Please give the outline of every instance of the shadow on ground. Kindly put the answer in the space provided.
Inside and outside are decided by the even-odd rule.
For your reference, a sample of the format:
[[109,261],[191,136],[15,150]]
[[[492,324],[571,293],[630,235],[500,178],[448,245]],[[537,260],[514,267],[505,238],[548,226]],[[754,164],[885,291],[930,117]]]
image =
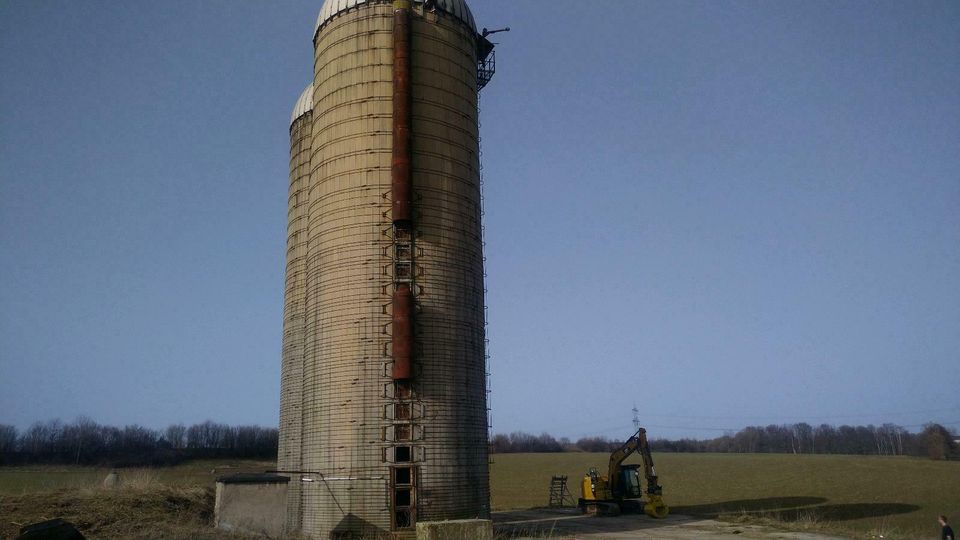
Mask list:
[[497,539],[526,538],[552,538],[556,536],[597,534],[608,533],[627,533],[637,531],[653,530],[663,527],[691,521],[690,517],[675,515],[669,516],[665,519],[654,519],[642,514],[626,514],[616,517],[601,517],[583,514],[576,508],[532,508],[534,509],[493,513],[494,526]]
[[811,506],[826,503],[828,499],[821,497],[804,497],[795,496],[791,497],[776,497],[727,501],[697,505],[683,506],[671,506],[670,513],[715,518],[721,514],[738,513],[750,513],[765,512]]
[[786,522],[790,522],[806,520],[827,521],[842,521],[909,513],[919,510],[920,506],[898,503],[851,503],[847,504],[837,504],[821,505],[812,507],[786,510],[772,512],[771,518]]
[[740,514],[764,516],[787,522],[814,519],[820,521],[840,521],[909,513],[919,510],[920,506],[898,503],[865,503],[825,504],[828,500],[821,497],[778,497],[770,498],[728,501],[699,505],[671,507],[671,513],[702,517],[715,518],[725,514]]

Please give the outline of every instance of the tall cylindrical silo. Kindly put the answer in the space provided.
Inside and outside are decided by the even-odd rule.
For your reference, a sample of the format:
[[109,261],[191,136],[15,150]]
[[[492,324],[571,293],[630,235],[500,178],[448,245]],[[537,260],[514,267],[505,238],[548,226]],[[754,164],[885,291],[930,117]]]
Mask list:
[[477,97],[477,30],[464,0],[407,1],[325,0],[314,35],[315,69],[306,225],[305,302],[299,424],[281,422],[282,469],[296,471],[289,522],[311,537],[407,535],[417,522],[489,516],[483,286]]
[[[290,123],[290,179],[288,195],[288,224],[281,376],[280,437],[278,453],[278,469],[296,471],[302,468],[300,435],[302,428],[302,397],[303,363],[307,330],[306,323],[307,281],[307,230],[309,182],[311,174],[313,83],[305,89],[295,104]],[[294,482],[289,485],[289,496],[287,528],[293,530],[299,527],[299,512],[300,496],[299,483]]]

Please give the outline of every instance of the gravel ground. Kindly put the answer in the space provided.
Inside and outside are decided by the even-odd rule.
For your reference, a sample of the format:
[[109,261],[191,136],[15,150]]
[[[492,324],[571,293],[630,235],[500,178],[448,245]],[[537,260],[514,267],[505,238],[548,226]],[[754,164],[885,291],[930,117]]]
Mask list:
[[764,540],[839,540],[844,537],[804,532],[794,532],[754,525],[731,523],[678,515],[673,515],[661,520],[655,520],[644,515],[623,515],[616,517],[583,516],[575,509],[537,509],[531,510],[494,513],[494,522],[499,537],[522,539],[587,539],[594,540],[609,539],[613,540],[634,539],[679,540],[713,538]]

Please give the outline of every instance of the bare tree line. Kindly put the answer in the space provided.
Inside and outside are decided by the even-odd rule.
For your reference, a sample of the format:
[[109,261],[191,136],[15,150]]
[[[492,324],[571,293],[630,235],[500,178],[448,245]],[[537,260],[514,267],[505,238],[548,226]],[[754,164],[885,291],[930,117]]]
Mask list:
[[[913,433],[895,424],[856,426],[842,425],[838,427],[825,424],[816,427],[806,423],[746,427],[738,432],[711,439],[654,439],[650,441],[652,450],[663,452],[767,453],[883,455],[899,455],[924,456],[933,459],[960,459],[955,433],[938,424],[927,424],[921,432]],[[557,439],[546,433],[537,436],[522,432],[515,432],[510,434],[497,434],[491,438],[491,451],[495,453],[528,452],[608,452],[620,446],[623,441],[602,437],[585,437],[573,442],[567,438]]]
[[278,429],[251,425],[235,426],[209,421],[189,426],[174,424],[163,430],[156,430],[137,425],[118,427],[102,425],[86,417],[81,417],[70,423],[53,420],[35,423],[21,433],[13,426],[0,424],[0,464],[17,463],[47,463],[108,464],[118,466],[171,464],[187,459],[205,457],[227,457],[273,459],[277,456]]
[[[170,464],[192,458],[219,457],[274,459],[277,453],[278,429],[251,425],[235,426],[209,421],[189,426],[174,424],[161,431],[135,425],[117,427],[101,425],[86,417],[81,417],[70,424],[58,420],[37,422],[21,433],[13,426],[0,424],[0,464],[21,463],[57,463],[131,465],[155,465]],[[783,425],[749,426],[737,432],[712,439],[651,439],[651,449],[662,452],[766,453],[886,455],[924,456],[933,459],[960,459],[956,433],[938,424],[927,424],[920,433],[912,433],[895,424],[837,427],[825,424],[815,427],[805,423]],[[608,452],[618,447],[623,441],[599,436],[579,438],[576,442],[564,437],[558,439],[547,433],[537,435],[516,432],[494,435],[489,443],[492,453],[531,452]]]

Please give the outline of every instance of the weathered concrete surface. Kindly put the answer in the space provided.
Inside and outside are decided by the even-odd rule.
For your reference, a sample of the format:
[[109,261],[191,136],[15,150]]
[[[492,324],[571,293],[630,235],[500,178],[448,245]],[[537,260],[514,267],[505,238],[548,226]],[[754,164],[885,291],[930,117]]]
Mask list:
[[273,538],[279,538],[284,532],[287,496],[287,478],[273,475],[238,474],[219,478],[216,484],[216,493],[214,513],[215,527],[223,530],[263,535]]
[[603,539],[618,540],[654,539],[659,540],[679,540],[713,538],[731,538],[757,540],[839,540],[843,537],[801,532],[792,532],[754,525],[744,525],[678,515],[671,515],[664,519],[653,519],[644,515],[623,515],[615,517],[584,516],[577,509],[535,509],[531,510],[493,513],[493,519],[497,533],[509,535],[512,539],[540,539],[546,537],[553,539],[599,540]]
[[493,540],[493,531],[492,520],[467,519],[465,520],[453,520],[430,522],[420,522],[416,523],[417,535],[417,540]]
[[115,471],[111,471],[105,478],[102,484],[104,488],[111,489],[120,487],[121,482],[121,478],[119,474]]

